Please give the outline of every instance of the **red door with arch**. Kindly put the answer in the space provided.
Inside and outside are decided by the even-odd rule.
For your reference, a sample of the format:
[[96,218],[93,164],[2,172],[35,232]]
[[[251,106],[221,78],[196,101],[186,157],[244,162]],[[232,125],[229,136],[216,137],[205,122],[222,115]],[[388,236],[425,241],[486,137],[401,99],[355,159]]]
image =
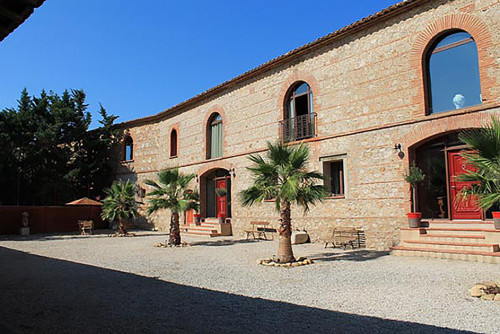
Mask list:
[[219,196],[217,193],[217,189],[226,189],[226,193],[227,191],[227,182],[226,178],[222,178],[224,179],[217,179],[215,183],[216,183],[216,214],[218,218],[220,214],[223,218],[227,216],[227,195],[223,196]]
[[452,219],[472,219],[474,220],[483,218],[480,208],[478,207],[476,198],[471,196],[464,198],[460,197],[459,194],[462,189],[471,185],[471,182],[465,182],[457,180],[458,176],[465,173],[469,170],[473,170],[471,166],[467,164],[466,160],[459,155],[465,151],[449,151],[448,154],[449,177],[451,216]]

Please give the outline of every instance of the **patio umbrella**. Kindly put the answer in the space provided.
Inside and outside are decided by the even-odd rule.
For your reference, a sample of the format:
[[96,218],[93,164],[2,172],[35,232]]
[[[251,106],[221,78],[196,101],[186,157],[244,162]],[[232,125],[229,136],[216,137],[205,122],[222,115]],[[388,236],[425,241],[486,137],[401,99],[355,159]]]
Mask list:
[[102,203],[88,198],[86,197],[84,197],[68,203],[64,204],[66,205],[83,206],[102,206]]
[[[65,205],[70,206],[86,206],[90,207],[95,206],[100,206],[104,205],[100,202],[90,199],[86,197],[82,197],[84,198],[81,198],[65,204]],[[91,208],[89,208],[89,218],[86,219],[90,219],[91,213]]]

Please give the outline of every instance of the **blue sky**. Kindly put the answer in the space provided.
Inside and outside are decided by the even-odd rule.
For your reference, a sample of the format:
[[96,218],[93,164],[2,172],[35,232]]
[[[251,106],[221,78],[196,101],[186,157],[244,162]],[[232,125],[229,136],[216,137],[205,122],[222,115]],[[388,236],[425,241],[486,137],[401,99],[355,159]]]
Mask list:
[[31,94],[39,94],[42,88],[60,93],[66,88],[82,89],[86,91],[90,110],[94,116],[93,127],[97,124],[98,103],[102,103],[110,113],[120,116],[120,122],[157,113],[251,69],[273,58],[398,2],[397,0],[317,1],[221,1],[109,0],[48,0],[26,22],[0,44],[0,109],[15,106],[21,90],[26,87]]

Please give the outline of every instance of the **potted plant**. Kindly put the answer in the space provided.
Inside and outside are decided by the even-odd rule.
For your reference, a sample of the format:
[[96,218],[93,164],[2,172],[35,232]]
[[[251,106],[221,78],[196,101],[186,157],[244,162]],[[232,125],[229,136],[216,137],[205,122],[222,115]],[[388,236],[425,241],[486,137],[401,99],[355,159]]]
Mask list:
[[404,176],[405,181],[410,184],[412,191],[412,212],[407,214],[408,215],[409,225],[410,228],[419,228],[421,222],[422,216],[422,212],[416,212],[416,188],[419,184],[423,182],[425,178],[425,175],[421,169],[413,162],[413,163],[408,172]]
[[[459,181],[471,182],[471,185],[462,189],[460,194],[465,197],[470,196],[477,196],[479,207],[485,211],[500,205],[500,118],[492,116],[492,121],[490,125],[479,128],[462,131],[459,135],[459,139],[471,147],[472,151],[463,153],[462,156],[472,168],[464,174],[458,177]],[[495,229],[500,229],[500,210],[492,212]]]
[[221,197],[225,197],[227,194],[227,189],[225,188],[217,188],[215,191],[217,196]]

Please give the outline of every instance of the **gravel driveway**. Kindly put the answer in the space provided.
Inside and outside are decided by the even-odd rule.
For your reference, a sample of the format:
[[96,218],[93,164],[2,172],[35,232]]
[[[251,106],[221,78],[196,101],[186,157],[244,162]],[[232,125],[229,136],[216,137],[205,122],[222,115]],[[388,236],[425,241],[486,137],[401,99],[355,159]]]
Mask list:
[[320,243],[295,246],[295,255],[311,257],[317,261],[312,265],[294,268],[276,268],[257,265],[256,261],[274,254],[277,247],[277,241],[249,242],[235,238],[184,238],[193,246],[173,249],[155,248],[154,244],[165,240],[165,235],[154,232],[140,232],[133,238],[110,238],[105,235],[82,236],[36,236],[25,239],[16,237],[0,239],[0,333],[52,333],[61,332],[84,333],[138,332],[177,333],[270,333],[457,333],[462,331],[500,333],[500,302],[488,302],[469,298],[467,290],[475,283],[485,280],[500,280],[500,265],[431,259],[394,257],[386,253],[361,250],[346,252],[324,248]]

